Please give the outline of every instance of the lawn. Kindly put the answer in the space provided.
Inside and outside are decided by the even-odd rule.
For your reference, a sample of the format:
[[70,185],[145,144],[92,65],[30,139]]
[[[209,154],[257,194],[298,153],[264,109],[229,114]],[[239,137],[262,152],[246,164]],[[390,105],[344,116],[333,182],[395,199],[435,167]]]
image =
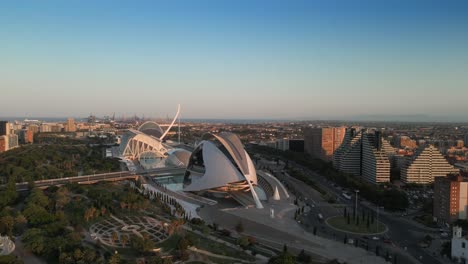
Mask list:
[[237,258],[248,260],[254,260],[254,257],[242,251],[236,250],[232,248],[203,237],[201,236],[197,236],[196,238],[197,242],[195,246],[200,249],[206,250],[211,252],[215,254],[227,256]]
[[351,223],[349,224],[347,223],[347,219],[341,216],[334,216],[336,217],[329,218],[326,222],[331,226],[337,229],[347,232],[366,234],[379,233],[385,231],[386,227],[383,223],[379,222],[378,226],[377,227],[377,223],[371,224],[368,229],[367,224],[365,221],[360,222],[358,226],[354,221],[349,222]]

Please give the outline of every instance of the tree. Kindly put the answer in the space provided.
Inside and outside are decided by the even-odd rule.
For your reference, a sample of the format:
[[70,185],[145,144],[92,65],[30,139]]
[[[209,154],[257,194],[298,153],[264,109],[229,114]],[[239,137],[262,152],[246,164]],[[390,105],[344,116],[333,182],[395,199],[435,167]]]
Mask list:
[[249,243],[249,241],[247,237],[246,236],[242,236],[238,238],[237,243],[240,246],[245,249],[246,248],[248,247]]
[[116,252],[111,256],[111,257],[108,262],[110,264],[119,264],[121,261],[120,255]]
[[84,255],[80,248],[76,248],[73,253],[73,256],[74,260],[78,262],[79,261],[83,259]]
[[41,207],[45,208],[49,204],[49,200],[47,196],[45,195],[44,195],[43,191],[37,188],[34,188],[29,196],[27,200],[28,204],[34,204]]
[[278,255],[271,258],[270,259],[268,263],[271,264],[293,264],[295,263],[295,259],[293,255],[288,252],[287,247],[288,246],[284,245],[283,250],[283,252]]
[[150,264],[172,264],[172,262],[171,258],[164,258],[164,259],[159,256],[153,256],[149,258],[148,257],[147,263]]
[[9,236],[12,236],[12,233],[15,222],[15,220],[12,216],[8,215],[7,215],[0,218],[0,232]]
[[178,245],[178,249],[182,251],[187,250],[187,249],[189,246],[189,242],[185,237],[181,237],[179,240]]
[[42,255],[45,251],[46,246],[46,242],[44,236],[44,232],[40,229],[35,228],[31,228],[25,232],[24,237],[23,235],[23,240],[25,243],[26,248],[30,250],[34,253],[38,255]]
[[168,234],[171,235],[175,233],[177,234],[181,232],[182,227],[184,223],[184,220],[182,219],[174,219],[176,220],[172,220],[169,224],[167,228]]
[[22,234],[26,226],[27,222],[27,220],[25,216],[21,214],[18,214],[15,218],[15,223],[14,227],[15,233],[20,234]]
[[85,262],[89,263],[93,263],[97,256],[95,251],[89,248],[86,248],[83,253],[83,258]]
[[12,255],[4,255],[0,256],[0,263],[11,264],[23,264],[23,261],[19,260],[15,255],[11,254]]
[[118,239],[118,235],[117,232],[113,231],[115,232],[112,232],[111,237],[112,243],[115,244],[115,243]]
[[59,188],[55,194],[54,200],[55,202],[55,208],[56,210],[60,210],[64,208],[65,205],[69,203],[70,199],[69,196],[69,192],[67,188],[65,187],[61,187],[63,188]]
[[244,232],[244,227],[242,221],[239,221],[235,228],[238,233],[240,233]]
[[24,215],[32,226],[37,226],[53,222],[56,218],[45,209],[45,208],[33,203],[27,205],[25,210],[23,212]]
[[128,235],[122,234],[120,238],[120,241],[123,247],[125,247],[129,239],[128,240]]
[[155,245],[153,241],[146,235],[143,235],[143,237],[135,236],[137,235],[132,235],[130,239],[132,248],[141,253],[144,253],[149,252],[154,249]]
[[296,260],[303,263],[310,263],[311,261],[311,256],[305,253],[304,249],[298,254],[300,255],[298,255]]

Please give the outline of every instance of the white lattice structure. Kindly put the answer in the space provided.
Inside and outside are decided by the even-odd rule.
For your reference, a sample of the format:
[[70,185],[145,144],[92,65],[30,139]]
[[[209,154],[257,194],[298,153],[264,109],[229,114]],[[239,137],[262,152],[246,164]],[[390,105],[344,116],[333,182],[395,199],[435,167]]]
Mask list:
[[157,158],[163,158],[167,156],[168,147],[167,149],[160,139],[150,136],[137,130],[131,129],[123,136],[122,140],[120,152],[122,156],[132,159],[139,159],[143,153],[149,152],[154,153]]
[[[119,153],[122,158],[133,160],[139,160],[141,165],[146,168],[162,167],[167,165],[163,161],[172,154],[168,152],[171,148],[163,143],[164,138],[173,126],[180,113],[180,105],[179,105],[175,116],[169,127],[164,132],[162,129],[157,123],[150,121],[144,123],[137,129],[130,129],[123,135],[119,149]],[[181,166],[186,165],[181,161],[177,160],[176,157],[171,159],[172,165]],[[180,153],[178,153],[180,157]]]

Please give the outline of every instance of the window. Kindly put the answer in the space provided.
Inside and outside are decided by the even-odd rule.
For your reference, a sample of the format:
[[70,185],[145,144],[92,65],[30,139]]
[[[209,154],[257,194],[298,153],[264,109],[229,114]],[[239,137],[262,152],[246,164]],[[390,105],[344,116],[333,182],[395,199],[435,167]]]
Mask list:
[[462,248],[465,248],[465,242],[462,242]]

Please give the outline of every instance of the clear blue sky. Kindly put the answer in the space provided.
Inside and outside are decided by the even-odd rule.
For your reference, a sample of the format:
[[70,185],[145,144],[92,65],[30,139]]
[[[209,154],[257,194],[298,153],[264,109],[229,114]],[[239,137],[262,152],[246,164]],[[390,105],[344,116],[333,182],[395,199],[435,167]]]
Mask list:
[[468,1],[390,1],[376,0],[360,1],[336,0],[316,1],[191,0],[181,1],[40,1],[1,1],[0,6],[0,116],[87,116],[90,112],[98,115],[121,114],[163,117],[174,112],[178,102],[183,106],[183,117],[200,118],[344,118],[349,116],[390,114],[395,115],[420,114],[457,117],[468,114]]

